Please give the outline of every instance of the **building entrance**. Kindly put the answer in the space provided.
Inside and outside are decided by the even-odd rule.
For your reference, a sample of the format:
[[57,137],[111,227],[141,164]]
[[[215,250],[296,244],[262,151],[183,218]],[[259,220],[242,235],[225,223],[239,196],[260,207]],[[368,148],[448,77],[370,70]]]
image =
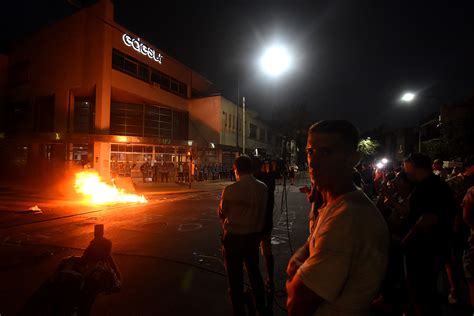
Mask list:
[[[110,157],[111,166],[110,167],[111,177],[122,176],[138,178],[142,177],[140,170],[140,167],[147,161],[153,166],[156,164],[167,164],[170,169],[176,170],[178,162],[186,161],[186,149],[181,147],[173,146],[141,145],[129,144],[111,144]],[[170,171],[170,175],[175,173]]]

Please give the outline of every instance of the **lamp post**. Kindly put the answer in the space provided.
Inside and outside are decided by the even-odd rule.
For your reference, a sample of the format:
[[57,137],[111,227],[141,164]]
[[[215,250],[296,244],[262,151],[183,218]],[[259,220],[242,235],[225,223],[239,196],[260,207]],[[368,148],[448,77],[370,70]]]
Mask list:
[[[273,44],[265,49],[262,56],[260,57],[259,64],[262,71],[271,78],[276,79],[279,77],[289,69],[292,61],[289,53],[287,49],[283,45],[279,44]],[[244,124],[245,122],[245,99],[243,103],[244,115]],[[245,142],[245,133],[244,135],[244,144]],[[245,123],[244,126],[245,129]]]
[[[443,102],[439,97],[431,95],[417,95],[416,93],[410,92],[406,92],[401,96],[400,101],[404,103],[410,103],[414,101],[418,96],[420,96],[425,99],[430,99],[435,100],[439,103],[442,104]],[[418,128],[418,152],[421,153],[421,129],[424,125],[420,125]],[[437,128],[441,125],[441,108],[440,110],[440,114],[439,115]]]
[[243,154],[245,154],[246,142],[246,124],[245,120],[246,114],[245,101],[245,97],[242,97],[243,116],[242,119],[243,123],[242,124],[242,145],[243,151],[242,149]]
[[[284,46],[275,44],[267,48],[264,52],[259,61],[259,64],[262,71],[271,77],[277,78],[289,68],[291,63],[291,59],[287,50]],[[242,97],[242,153],[245,154],[246,146],[246,101],[245,97]],[[238,85],[237,96],[238,102],[240,102],[240,85],[238,80]],[[238,136],[237,137],[237,148],[238,146]]]

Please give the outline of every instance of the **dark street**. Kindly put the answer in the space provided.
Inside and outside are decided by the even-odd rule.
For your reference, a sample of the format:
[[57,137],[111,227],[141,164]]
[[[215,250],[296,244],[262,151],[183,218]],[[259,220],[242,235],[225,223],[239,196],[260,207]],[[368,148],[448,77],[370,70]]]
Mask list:
[[[5,280],[0,287],[0,303],[2,315],[10,315],[16,313],[34,291],[54,270],[62,258],[71,255],[80,255],[92,237],[94,224],[105,223],[105,236],[113,241],[113,255],[123,276],[123,290],[118,294],[99,296],[93,308],[93,315],[142,314],[186,315],[191,313],[213,315],[231,314],[231,307],[227,295],[227,282],[220,252],[220,239],[221,227],[216,212],[220,191],[215,189],[211,191],[158,196],[145,205],[110,208],[81,215],[1,229],[1,254],[0,279]],[[286,263],[289,257],[289,247],[285,213],[280,212],[281,195],[277,194],[274,214],[275,226],[273,234],[273,243],[276,260],[276,275],[277,289],[284,290]],[[308,207],[305,196],[291,187],[288,194],[289,222],[293,247],[302,243],[307,232],[307,213]],[[17,216],[38,219],[42,214],[17,214],[3,217],[3,224]],[[286,297],[279,291],[276,300],[283,307]],[[274,308],[275,315],[285,314],[276,304]]]

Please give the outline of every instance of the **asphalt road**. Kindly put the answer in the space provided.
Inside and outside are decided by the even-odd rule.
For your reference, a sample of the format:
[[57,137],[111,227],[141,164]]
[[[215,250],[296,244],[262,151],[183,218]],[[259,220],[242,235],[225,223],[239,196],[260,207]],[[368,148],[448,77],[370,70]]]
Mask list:
[[[221,227],[216,212],[221,190],[207,192],[157,196],[146,205],[106,208],[102,208],[77,214],[68,209],[67,217],[56,216],[44,221],[28,224],[16,217],[8,216],[0,217],[3,225],[0,229],[0,281],[0,312],[1,316],[15,314],[29,297],[54,270],[62,258],[71,255],[80,255],[93,237],[93,225],[100,223],[105,225],[105,236],[113,241],[113,255],[122,273],[123,287],[121,293],[99,296],[93,307],[92,315],[231,315],[231,308],[227,293],[227,282],[220,252],[220,239]],[[302,244],[307,234],[307,223],[308,205],[304,196],[293,186],[288,193],[288,213],[281,211],[281,185],[275,202],[273,242],[276,265],[276,279],[277,295],[274,309],[275,315],[287,314],[277,305],[284,306],[285,298],[284,294],[285,268],[290,255],[290,242],[294,248]]]

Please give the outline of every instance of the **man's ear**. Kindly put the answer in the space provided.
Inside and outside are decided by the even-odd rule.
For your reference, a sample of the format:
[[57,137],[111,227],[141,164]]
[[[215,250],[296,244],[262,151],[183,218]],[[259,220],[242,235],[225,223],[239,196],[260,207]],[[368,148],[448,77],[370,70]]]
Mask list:
[[348,162],[348,167],[353,168],[359,163],[361,158],[361,154],[357,151],[355,151],[348,155],[347,159],[346,157],[347,164]]

